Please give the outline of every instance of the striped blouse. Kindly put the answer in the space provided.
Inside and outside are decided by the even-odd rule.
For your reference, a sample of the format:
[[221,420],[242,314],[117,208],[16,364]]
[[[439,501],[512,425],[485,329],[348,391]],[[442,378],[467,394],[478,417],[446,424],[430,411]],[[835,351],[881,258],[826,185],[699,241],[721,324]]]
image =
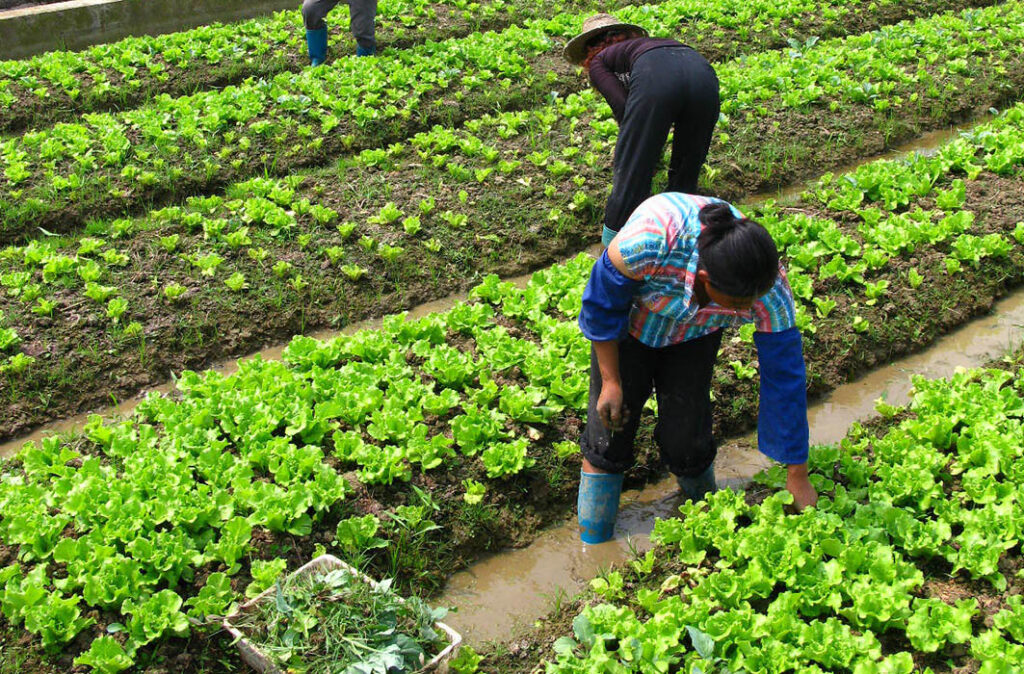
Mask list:
[[[694,284],[698,263],[697,240],[702,228],[697,214],[704,205],[722,201],[714,198],[678,193],[664,193],[649,198],[636,209],[615,239],[630,276],[643,278],[644,283],[634,301],[630,316],[630,333],[641,342],[652,347],[663,347],[698,338],[725,327],[754,323],[758,332],[780,332],[795,326],[794,300],[783,267],[773,288],[746,310],[728,309],[714,303],[701,308],[694,294]],[[739,211],[732,206],[733,212],[741,218]]]

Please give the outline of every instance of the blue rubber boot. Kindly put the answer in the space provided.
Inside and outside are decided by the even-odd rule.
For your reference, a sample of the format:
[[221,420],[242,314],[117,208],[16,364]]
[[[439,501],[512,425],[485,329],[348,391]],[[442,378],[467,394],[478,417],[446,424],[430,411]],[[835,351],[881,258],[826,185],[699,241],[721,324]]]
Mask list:
[[606,474],[590,473],[581,471],[581,476],[578,499],[578,518],[582,541],[587,544],[596,544],[604,542],[612,538],[617,515],[624,474]]
[[717,492],[717,486],[713,464],[699,475],[694,477],[684,477],[676,476],[676,480],[681,489],[684,496],[695,502],[704,499],[707,494]]
[[604,226],[602,232],[602,246],[608,247],[612,241],[618,233],[617,231]]
[[369,47],[357,46],[356,55],[358,57],[367,57],[374,56],[376,52],[376,47]]
[[318,66],[324,63],[326,59],[327,49],[327,27],[317,30],[306,30],[306,39],[308,51],[312,66]]

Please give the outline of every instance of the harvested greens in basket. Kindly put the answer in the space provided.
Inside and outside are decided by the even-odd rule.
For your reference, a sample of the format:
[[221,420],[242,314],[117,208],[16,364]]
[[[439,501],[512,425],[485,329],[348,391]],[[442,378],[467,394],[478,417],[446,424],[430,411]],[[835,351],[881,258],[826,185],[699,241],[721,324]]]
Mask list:
[[385,580],[373,586],[348,569],[335,569],[279,581],[267,598],[234,621],[250,643],[271,659],[275,665],[288,672],[344,674],[399,674],[418,670],[447,645],[447,636],[434,625],[448,613],[444,608],[432,609],[416,596],[403,600],[391,590],[391,580]]

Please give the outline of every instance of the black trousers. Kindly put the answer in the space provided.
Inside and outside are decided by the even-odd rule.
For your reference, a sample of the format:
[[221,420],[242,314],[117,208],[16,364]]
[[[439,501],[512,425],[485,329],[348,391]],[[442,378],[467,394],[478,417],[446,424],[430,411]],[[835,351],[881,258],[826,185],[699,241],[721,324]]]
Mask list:
[[712,432],[712,415],[710,397],[711,378],[723,332],[719,330],[709,335],[668,347],[650,348],[630,336],[619,343],[620,374],[625,404],[631,414],[622,431],[611,433],[602,423],[596,409],[602,382],[595,351],[591,350],[590,389],[587,421],[580,442],[583,455],[596,468],[615,473],[626,472],[635,462],[634,443],[642,410],[653,389],[657,394],[658,420],[654,433],[664,463],[674,475],[694,478],[712,465],[717,449]]
[[635,62],[630,78],[629,91],[615,149],[613,190],[606,204],[605,226],[614,231],[621,229],[635,208],[650,195],[652,180],[670,130],[674,128],[668,188],[671,192],[697,193],[699,174],[708,152],[720,109],[719,81],[712,66],[696,51],[687,47],[662,47],[644,53]]

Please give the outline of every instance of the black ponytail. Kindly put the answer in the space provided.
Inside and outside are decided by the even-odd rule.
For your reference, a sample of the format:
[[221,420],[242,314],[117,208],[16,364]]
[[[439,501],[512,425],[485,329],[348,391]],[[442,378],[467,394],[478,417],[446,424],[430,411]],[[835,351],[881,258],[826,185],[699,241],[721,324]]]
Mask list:
[[776,281],[778,273],[779,253],[772,237],[761,224],[746,218],[736,218],[729,204],[722,202],[705,205],[698,214],[703,227],[698,239],[699,268],[706,270],[710,284],[719,291],[729,296],[741,298],[760,297],[769,291]]

